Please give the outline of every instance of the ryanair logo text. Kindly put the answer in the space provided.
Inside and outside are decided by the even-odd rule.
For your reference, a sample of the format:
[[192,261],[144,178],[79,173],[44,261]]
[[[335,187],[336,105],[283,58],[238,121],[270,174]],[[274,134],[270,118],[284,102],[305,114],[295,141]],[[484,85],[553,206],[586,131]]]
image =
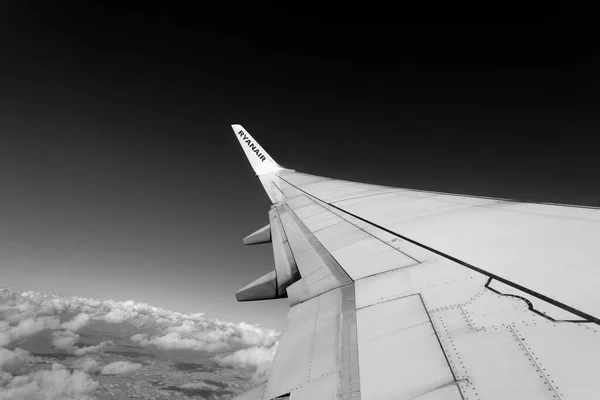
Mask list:
[[251,140],[241,129],[238,133],[238,134],[242,139],[248,146],[257,156],[263,163],[266,159],[266,158],[259,149]]

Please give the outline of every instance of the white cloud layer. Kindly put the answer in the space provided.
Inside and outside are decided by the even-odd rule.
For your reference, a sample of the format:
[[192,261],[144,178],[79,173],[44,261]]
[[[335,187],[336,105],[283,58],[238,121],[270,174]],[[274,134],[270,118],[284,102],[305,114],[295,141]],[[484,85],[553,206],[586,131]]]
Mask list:
[[55,347],[77,356],[82,356],[95,353],[100,352],[113,344],[113,341],[106,341],[94,346],[80,347],[76,347],[75,344],[79,339],[79,335],[70,331],[56,331],[52,333],[52,342]]
[[222,365],[240,368],[254,368],[255,372],[252,379],[253,383],[258,384],[267,380],[271,369],[272,364],[276,351],[277,345],[269,347],[253,347],[242,349],[227,355],[213,357],[215,361]]
[[[6,323],[0,326],[0,329],[3,329],[2,336],[0,336],[0,345],[4,346],[15,340],[24,339],[46,330],[54,330],[58,328],[60,323],[59,318],[53,316],[51,317],[41,317],[35,318],[31,316],[19,321],[16,325],[11,325]],[[15,316],[13,315],[11,319],[14,320]]]
[[98,372],[100,369],[99,363],[94,359],[90,357],[84,357],[80,359],[75,363],[74,368],[85,372],[91,373]]
[[29,354],[27,351],[18,348],[13,351],[4,348],[0,348],[0,370],[10,374],[19,374],[24,372],[28,368]]
[[215,357],[216,361],[223,365],[237,367],[257,367],[265,363],[272,361],[276,350],[275,346],[269,348],[263,347],[253,347],[239,350],[228,355]]
[[193,350],[209,352],[215,352],[221,350],[225,350],[229,349],[229,345],[225,341],[221,342],[208,342],[198,339],[193,335],[185,336],[179,333],[171,332],[164,335],[149,338],[149,334],[137,334],[131,337],[131,340],[134,341],[143,346],[147,346],[152,345],[167,350],[171,349],[188,350]]
[[0,393],[0,400],[31,400],[35,399],[44,400],[62,400],[66,399],[89,400],[93,399],[92,393],[98,387],[98,383],[91,379],[87,373],[77,370],[70,372],[60,364],[55,363],[51,370],[37,371],[27,375],[14,376]]
[[[171,311],[132,301],[97,300],[75,297],[69,298],[30,291],[21,293],[0,287],[0,389],[4,389],[0,399],[40,398],[44,399],[65,398],[87,398],[97,385],[87,374],[99,371],[103,374],[121,374],[132,373],[141,368],[141,364],[122,362],[111,363],[102,367],[92,358],[86,357],[76,362],[72,374],[57,363],[52,371],[27,372],[33,358],[23,349],[9,350],[3,347],[45,331],[50,332],[53,346],[65,352],[81,357],[100,352],[114,344],[109,340],[93,346],[81,347],[79,331],[89,326],[95,321],[112,324],[128,324],[144,333],[133,334],[130,340],[149,349],[198,351],[210,354],[216,362],[227,366],[254,371],[254,381],[267,379],[278,341],[278,335],[276,331],[245,323],[234,323],[205,318],[202,313],[186,314]],[[43,396],[34,397],[43,392]]]
[[142,365],[138,363],[133,363],[125,361],[117,361],[109,364],[103,367],[101,371],[101,375],[124,375],[133,373],[142,368]]
[[76,317],[69,321],[61,324],[61,328],[70,331],[75,332],[82,328],[86,325],[92,320],[91,316],[85,313],[79,313]]

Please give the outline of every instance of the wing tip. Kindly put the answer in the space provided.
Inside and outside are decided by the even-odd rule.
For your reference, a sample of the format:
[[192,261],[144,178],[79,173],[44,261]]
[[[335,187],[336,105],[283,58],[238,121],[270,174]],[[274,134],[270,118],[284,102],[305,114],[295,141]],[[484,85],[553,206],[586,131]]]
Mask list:
[[273,159],[250,134],[250,133],[239,124],[232,124],[231,126],[247,158],[255,172],[258,175],[265,173],[277,171],[284,168],[279,165]]

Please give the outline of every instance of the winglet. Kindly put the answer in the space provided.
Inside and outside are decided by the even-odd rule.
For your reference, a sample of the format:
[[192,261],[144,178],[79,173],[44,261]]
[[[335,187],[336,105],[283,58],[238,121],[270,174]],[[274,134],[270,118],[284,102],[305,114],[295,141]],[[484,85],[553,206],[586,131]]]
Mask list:
[[232,128],[243,150],[256,174],[260,175],[285,169],[277,164],[269,155],[241,125],[233,124]]

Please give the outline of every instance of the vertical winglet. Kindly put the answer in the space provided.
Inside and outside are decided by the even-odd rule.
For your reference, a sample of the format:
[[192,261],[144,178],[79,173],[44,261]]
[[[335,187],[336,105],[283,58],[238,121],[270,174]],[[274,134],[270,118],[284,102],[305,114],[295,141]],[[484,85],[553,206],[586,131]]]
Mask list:
[[241,125],[233,124],[232,128],[243,150],[256,174],[260,176],[264,174],[278,171],[284,169],[284,168],[277,164],[269,155],[256,141]]

